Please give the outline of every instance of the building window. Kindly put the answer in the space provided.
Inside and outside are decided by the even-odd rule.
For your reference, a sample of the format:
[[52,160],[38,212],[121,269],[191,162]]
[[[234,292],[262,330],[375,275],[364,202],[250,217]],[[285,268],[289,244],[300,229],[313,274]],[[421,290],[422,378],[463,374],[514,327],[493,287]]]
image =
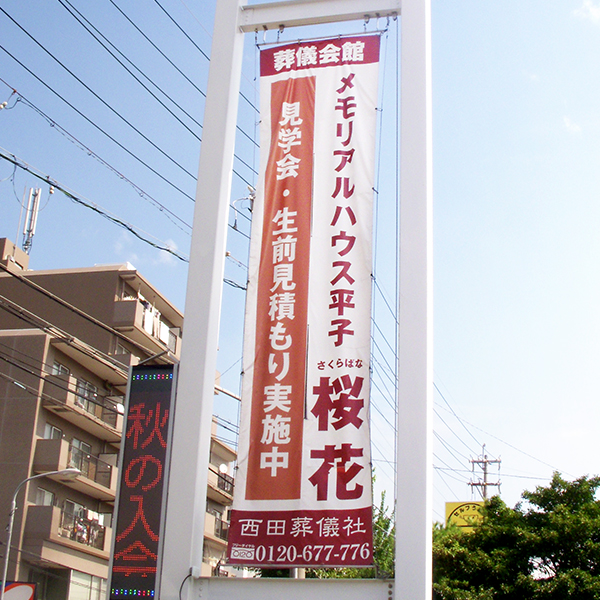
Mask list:
[[38,486],[36,497],[36,505],[41,506],[54,506],[54,499],[55,497],[53,493],[42,488]]
[[62,430],[56,426],[46,423],[44,433],[44,439],[62,439]]
[[72,570],[71,573],[69,591],[69,600],[104,600],[106,597],[106,580],[100,578],[92,575]]
[[97,387],[86,380],[78,378],[77,381],[75,403],[89,412],[96,413],[95,408],[98,403],[97,398]]
[[69,369],[61,363],[57,361],[54,361],[52,368],[51,374],[57,376],[63,375],[68,376],[69,374]]
[[117,340],[115,354],[120,355],[130,355],[131,353],[121,342]]
[[80,470],[83,476],[90,478],[90,468],[92,460],[91,454],[92,450],[91,445],[76,438],[73,438],[71,448],[70,466],[74,467]]
[[125,300],[133,300],[137,299],[138,295],[136,291],[124,281],[121,280],[122,287],[120,293],[120,299]]
[[73,539],[77,539],[77,530],[76,523],[85,517],[86,513],[86,508],[82,505],[70,500],[65,500],[63,505],[62,522],[62,527],[67,536]]
[[176,353],[177,345],[177,337],[176,332],[175,334],[173,330],[169,330],[168,336],[168,340],[167,345],[169,349],[172,353]]
[[83,544],[104,550],[105,530],[105,526],[101,525],[99,521],[100,514],[87,509],[82,505],[70,500],[65,500],[62,513],[60,535]]

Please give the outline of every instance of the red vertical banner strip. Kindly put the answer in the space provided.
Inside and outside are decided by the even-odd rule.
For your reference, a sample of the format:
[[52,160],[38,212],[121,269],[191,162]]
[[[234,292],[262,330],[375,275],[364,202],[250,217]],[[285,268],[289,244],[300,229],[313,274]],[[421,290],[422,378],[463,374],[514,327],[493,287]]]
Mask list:
[[301,484],[301,460],[305,389],[305,367],[312,184],[315,87],[314,76],[276,81],[271,87],[271,133],[269,161],[266,168],[262,244],[258,281],[256,324],[256,340],[246,498],[255,500],[300,498]]

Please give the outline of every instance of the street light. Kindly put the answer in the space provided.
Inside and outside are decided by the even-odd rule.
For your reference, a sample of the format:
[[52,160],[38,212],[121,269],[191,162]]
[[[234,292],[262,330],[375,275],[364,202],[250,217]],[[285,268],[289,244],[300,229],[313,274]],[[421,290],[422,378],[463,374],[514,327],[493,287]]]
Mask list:
[[17,508],[16,504],[16,500],[18,493],[23,485],[34,479],[54,475],[62,476],[69,480],[75,479],[82,472],[76,468],[66,468],[66,469],[41,473],[27,478],[19,483],[14,493],[12,501],[9,515],[8,536],[4,560],[2,583],[0,590],[0,600],[4,600],[5,590],[6,584],[10,550],[15,513]]

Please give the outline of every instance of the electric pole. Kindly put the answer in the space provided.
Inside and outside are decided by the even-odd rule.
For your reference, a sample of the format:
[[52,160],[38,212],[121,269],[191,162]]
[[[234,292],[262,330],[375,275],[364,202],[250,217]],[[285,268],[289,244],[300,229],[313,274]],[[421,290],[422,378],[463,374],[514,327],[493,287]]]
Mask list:
[[487,488],[490,486],[494,486],[500,488],[500,481],[492,482],[488,482],[488,467],[492,464],[498,464],[498,472],[500,469],[501,459],[489,459],[485,451],[485,443],[482,447],[482,455],[476,459],[471,459],[472,470],[474,473],[475,465],[477,465],[482,469],[483,475],[483,479],[476,482],[472,481],[469,484],[473,490],[475,488],[480,488],[480,492],[483,499],[487,499]]

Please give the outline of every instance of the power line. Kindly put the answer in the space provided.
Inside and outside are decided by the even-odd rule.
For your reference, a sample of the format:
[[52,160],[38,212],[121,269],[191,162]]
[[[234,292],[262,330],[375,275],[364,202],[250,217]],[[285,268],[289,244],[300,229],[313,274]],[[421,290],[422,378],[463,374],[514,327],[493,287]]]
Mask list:
[[[149,89],[98,37],[99,35],[104,40],[138,72],[162,94],[198,126],[202,128],[201,124],[172,98],[129,59],[92,24],[76,9],[66,0],[57,0],[65,9],[110,55],[158,102],[200,142],[202,138],[186,124]],[[92,32],[91,27],[98,35]]]
[[[453,496],[455,494],[455,490],[452,489],[446,480],[442,477],[441,476],[440,480],[448,489]],[[439,495],[443,497],[444,493],[442,492],[433,484],[434,489]],[[439,474],[442,475],[446,475],[443,472]],[[445,521],[445,517],[440,520]],[[437,470],[435,466],[433,470]],[[437,513],[440,517],[439,513]]]
[[[446,463],[439,457],[434,453],[433,455],[435,459],[436,459],[448,468],[442,471],[445,475],[449,476],[453,479],[459,482],[464,484],[468,484],[468,479],[459,479],[458,477],[452,476],[451,477],[450,473],[456,474],[454,475],[459,474],[459,471],[453,468]],[[434,465],[434,470],[440,470],[440,467]]]
[[157,5],[163,12],[173,23],[179,30],[192,44],[202,55],[205,58],[210,61],[209,57],[183,29],[175,20],[164,8],[157,0],[153,0]]
[[385,335],[375,320],[372,317],[372,322],[374,326],[380,334],[382,338],[396,359],[397,359],[397,353],[395,348],[393,348],[385,336]]
[[[24,285],[38,292],[89,322],[125,341],[149,356],[153,356],[155,353],[141,344],[131,339],[122,333],[99,320],[73,305],[22,275],[11,270],[7,267],[0,263],[0,268],[8,274],[19,281]],[[43,321],[41,317],[34,317]],[[10,302],[7,298],[2,300]],[[22,309],[25,312],[30,313]],[[50,326],[52,325],[46,322]]]
[[111,369],[126,379],[127,375],[124,366],[113,358],[105,354],[99,350],[81,342],[72,336],[22,307],[11,301],[7,298],[0,296],[0,308],[35,328],[49,335],[74,348],[83,354],[95,360],[104,361],[109,365]]
[[[373,352],[372,354],[371,352],[371,358],[374,364],[374,366],[379,366],[382,373],[390,383],[395,388],[397,382],[396,382],[392,376],[383,366],[379,361]],[[387,390],[387,385],[386,388]]]
[[[29,366],[50,372],[52,364],[46,363],[42,360],[36,359],[27,353],[0,342],[0,346],[13,353],[20,355],[25,358],[20,359],[23,363],[27,363],[27,360],[32,362]],[[0,307],[3,308],[12,314],[14,314],[6,307]],[[14,315],[20,318],[24,318],[19,315]],[[30,322],[24,319],[23,319],[26,322]]]
[[[51,126],[57,130],[73,143],[97,160],[101,164],[131,186],[143,199],[147,200],[167,216],[175,226],[189,235],[189,232],[184,231],[173,219],[177,220],[191,230],[192,226],[182,219],[172,211],[130,180],[109,163],[80,141],[20,93],[15,90],[13,92],[19,96],[16,101],[22,103],[36,112],[46,120]],[[227,225],[232,229],[248,239],[249,235],[238,229],[236,223]],[[229,206],[238,214],[251,223],[251,219],[248,216],[241,212],[232,204]],[[0,182],[13,178],[18,165],[14,162],[13,167],[13,174]],[[12,89],[7,82],[0,78],[0,81]],[[18,203],[21,201],[16,196]],[[237,284],[233,287],[239,287]],[[193,200],[191,196],[188,197]]]
[[96,212],[111,222],[127,230],[140,240],[159,250],[164,251],[187,263],[189,259],[181,255],[166,245],[160,245],[152,241],[145,237],[136,230],[134,226],[110,214],[99,206],[91,201],[84,199],[60,184],[49,176],[38,172],[32,167],[21,161],[16,156],[12,155],[8,156],[4,154],[3,149],[0,148],[0,158],[8,161],[29,173],[40,180],[51,185],[55,188],[59,190],[74,202]]
[[180,0],[182,5],[183,5],[193,18],[209,37],[212,37],[210,33],[204,26],[202,23],[183,0]]
[[93,90],[86,84],[39,42],[23,27],[14,19],[0,6],[0,10],[39,47],[68,73],[90,93],[116,116],[137,133],[141,137],[171,162],[195,180],[195,176],[150,139]]
[[467,432],[480,447],[481,444],[470,431],[466,427],[462,421],[462,420],[456,413],[435,382],[433,382],[434,387],[438,393],[442,398],[454,416]]
[[[132,72],[90,29],[90,27],[109,44],[117,52],[137,71],[161,93],[169,100],[191,120],[202,129],[202,124],[198,121],[140,69],[129,59],[111,42],[88,20],[66,0],[57,0],[73,17],[114,59],[164,108],[190,133],[200,142],[202,141],[200,136],[185,123]],[[258,175],[257,171],[248,163],[238,155],[234,153],[234,157],[255,174]],[[239,131],[245,135],[252,143],[256,143],[249,135],[238,126]],[[81,21],[86,21],[87,25]],[[77,13],[78,17],[73,13]]]
[[127,15],[113,0],[108,0],[128,22],[147,40],[164,59],[168,61],[171,66],[179,73],[206,99],[206,93],[201,89],[164,53]]
[[[520,449],[498,437],[494,435],[467,421],[464,422],[485,434],[499,441],[514,450],[544,465],[550,468],[554,471],[561,471],[561,470],[550,464]],[[573,475],[564,471],[562,472],[569,476],[573,477]]]
[[[96,399],[84,395],[75,390],[71,389],[68,385],[64,386],[54,381],[47,380],[41,373],[37,373],[28,369],[0,353],[0,360],[37,378],[42,381],[46,381],[64,391],[71,393],[82,400],[100,407],[108,411],[117,414],[121,414],[119,410],[107,404],[100,402]],[[35,397],[39,396],[60,404],[65,403],[55,398],[44,392],[40,394],[34,388],[7,375],[0,373],[0,376],[24,388]]]
[[247,286],[234,281],[235,280],[225,279],[224,277],[223,281],[232,287],[245,291],[247,290]]
[[[134,226],[116,217],[111,215],[93,202],[84,200],[48,176],[39,172],[25,163],[21,163],[17,157],[11,154],[10,156],[5,155],[0,147],[0,159],[6,160],[14,165],[31,174],[40,180],[51,185],[63,193],[74,202],[92,210],[105,218],[111,222],[125,229],[131,233],[141,241],[159,250],[164,251],[174,256],[183,262],[189,263],[189,259],[173,250],[166,245],[160,245],[153,242],[137,232]],[[246,291],[248,287],[232,280],[224,278],[223,282],[232,287]],[[229,225],[233,229],[245,237],[249,239],[248,235]]]
[[434,407],[434,412],[436,415],[448,429],[467,449],[469,452],[473,452],[472,450],[466,443],[448,424],[441,416],[438,411],[437,412]]
[[238,435],[239,433],[239,425],[236,424],[218,415],[214,415],[219,425]]
[[374,402],[370,402],[369,405],[376,410],[376,411],[390,427],[394,432],[395,433],[396,433],[396,429],[395,425],[391,423],[386,415],[384,415],[380,408]]
[[[394,398],[392,394],[384,385],[383,391],[376,382],[372,376],[371,381],[371,385],[375,387],[380,393],[392,410],[395,410],[395,405],[393,399],[391,401],[390,397]],[[382,383],[383,386],[383,380]]]
[[439,433],[434,431],[434,435],[438,440],[455,459],[460,463],[463,458],[467,463],[469,460],[469,458],[461,454],[454,448],[444,440]]
[[[495,435],[490,433],[462,418],[457,415],[434,381],[434,387],[447,404],[450,411],[461,424],[473,439],[479,444],[477,440],[467,428],[466,425],[474,428],[488,436],[493,438],[504,444],[514,450],[556,471],[561,471],[554,466],[518,448]],[[443,420],[437,411],[436,412],[437,416],[445,423],[448,428],[452,431]],[[562,471],[567,475],[572,476],[572,474]],[[458,437],[456,433],[454,434]]]
[[[108,0],[119,12],[138,32],[158,53],[174,68],[189,82],[205,99],[207,94],[193,82],[146,34],[141,29],[113,0]],[[255,145],[258,146],[257,142],[236,124],[237,129]],[[240,95],[258,112],[258,110],[240,91]],[[210,62],[210,58],[197,46],[196,46],[203,56]],[[172,18],[163,8],[163,10],[171,20]],[[183,33],[190,39],[184,31]],[[178,28],[180,26],[176,24]],[[196,44],[192,41],[195,46]]]
[[194,198],[164,176],[141,159],[98,125],[57,92],[48,84],[39,77],[0,44],[0,49],[10,56],[16,62],[39,82],[66,104],[79,115],[128,154],[165,182],[190,200],[194,201]]
[[434,451],[433,456],[436,459],[446,467],[450,471],[455,473],[459,473],[461,471],[452,467],[438,456]]
[[[191,230],[191,226],[168,208],[130,180],[114,167],[87,146],[80,141],[20,93],[15,90],[15,92],[18,96],[17,102],[20,102],[37,113],[49,123],[51,127],[57,130],[79,148],[94,158],[101,164],[131,186],[138,194],[142,198],[146,200],[167,216],[171,221],[175,225],[184,231],[173,219],[175,219]],[[0,78],[1,82],[10,87],[7,82]],[[17,165],[14,165],[15,170]]]
[[[394,374],[394,379],[396,380],[397,379],[395,371],[392,368],[387,359],[385,354],[383,353],[376,340],[374,335],[371,335],[371,340],[373,344],[373,345],[379,352],[383,361],[389,370],[390,372]],[[394,351],[394,356],[397,362],[397,356]]]
[[[158,0],[153,0],[165,14],[175,25],[183,34],[209,62],[210,58],[194,41],[183,29],[176,21],[164,8],[159,2]],[[243,93],[239,92],[240,96],[247,101],[250,106],[258,113],[258,109]]]
[[372,279],[374,284],[375,290],[379,291],[380,295],[389,311],[396,325],[398,324],[397,314],[392,308],[389,303],[382,289],[379,284],[378,280],[373,274]]

